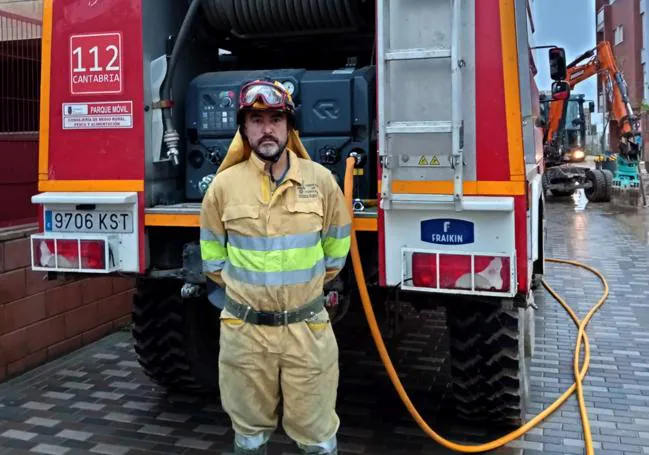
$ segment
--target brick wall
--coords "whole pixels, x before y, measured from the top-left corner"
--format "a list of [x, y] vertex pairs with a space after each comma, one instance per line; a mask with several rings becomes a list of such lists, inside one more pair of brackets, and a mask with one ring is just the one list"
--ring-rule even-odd
[[129, 323], [134, 283], [132, 279], [113, 277], [93, 277], [68, 280], [47, 281], [45, 273], [30, 270], [29, 235], [37, 229], [34, 225], [10, 230], [0, 230], [0, 381], [18, 374], [88, 344], [125, 326]]

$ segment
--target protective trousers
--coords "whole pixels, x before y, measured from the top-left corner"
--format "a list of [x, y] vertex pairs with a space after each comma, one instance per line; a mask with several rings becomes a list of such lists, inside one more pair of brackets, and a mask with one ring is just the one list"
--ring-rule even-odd
[[318, 315], [306, 321], [280, 326], [265, 326], [248, 323], [222, 312], [221, 317], [219, 366], [219, 382], [222, 405], [231, 420], [235, 435], [235, 454], [265, 454], [266, 443], [277, 427], [280, 397], [283, 401], [283, 414], [282, 425], [287, 435], [307, 454], [337, 454], [336, 434], [341, 422], [335, 410], [339, 374], [337, 341], [326, 310], [322, 310]]

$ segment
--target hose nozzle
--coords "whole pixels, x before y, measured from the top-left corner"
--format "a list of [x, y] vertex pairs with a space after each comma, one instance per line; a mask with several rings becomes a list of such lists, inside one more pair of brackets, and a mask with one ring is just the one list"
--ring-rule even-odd
[[180, 141], [180, 137], [178, 133], [175, 129], [170, 129], [164, 132], [163, 141], [167, 148], [167, 155], [172, 161], [175, 167], [180, 165], [178, 145]]

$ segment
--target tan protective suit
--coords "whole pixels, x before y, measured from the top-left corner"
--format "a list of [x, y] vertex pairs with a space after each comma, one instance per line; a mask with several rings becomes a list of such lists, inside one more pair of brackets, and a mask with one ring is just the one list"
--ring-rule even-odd
[[[291, 131], [287, 147], [290, 166], [283, 182], [274, 188], [264, 162], [251, 152], [248, 143], [237, 133], [225, 159], [204, 198], [201, 213], [201, 246], [206, 275], [224, 289], [228, 297], [255, 310], [274, 312], [295, 309], [321, 296], [324, 283], [336, 276], [344, 265], [349, 251], [351, 220], [342, 192], [331, 173], [324, 167], [311, 161], [296, 132]], [[221, 314], [219, 376], [222, 404], [232, 421], [236, 445], [248, 450], [263, 446], [277, 426], [279, 400], [283, 398], [283, 426], [287, 434], [307, 453], [336, 453], [336, 435], [340, 422], [335, 410], [339, 372], [337, 342], [325, 308], [309, 320], [281, 326], [263, 326], [245, 322], [229, 313], [226, 308]]]

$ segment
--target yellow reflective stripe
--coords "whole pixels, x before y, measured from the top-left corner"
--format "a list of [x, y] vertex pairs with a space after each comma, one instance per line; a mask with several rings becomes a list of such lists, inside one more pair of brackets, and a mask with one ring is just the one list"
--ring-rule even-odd
[[215, 234], [212, 230], [202, 227], [200, 230], [200, 242], [202, 261], [222, 261], [227, 259], [226, 240], [226, 236], [223, 234]]
[[200, 240], [201, 256], [204, 261], [218, 261], [225, 260], [228, 255], [226, 248], [218, 241]]
[[260, 251], [241, 249], [228, 244], [227, 251], [229, 262], [235, 267], [255, 272], [280, 272], [309, 269], [315, 266], [318, 262], [324, 258], [324, 253], [320, 244], [310, 247], [268, 251]]
[[230, 262], [226, 262], [224, 273], [230, 278], [246, 284], [257, 286], [270, 286], [297, 285], [307, 283], [320, 276], [324, 276], [325, 268], [324, 260], [320, 260], [312, 267], [304, 270], [300, 270], [277, 272], [261, 272], [251, 271], [236, 267]]
[[329, 227], [323, 237], [322, 242], [323, 248], [328, 262], [338, 259], [344, 258], [349, 253], [351, 240], [351, 224], [347, 224], [342, 226], [333, 226]]
[[322, 242], [323, 247], [326, 257], [339, 258], [343, 257], [347, 255], [350, 249], [350, 243], [351, 238], [349, 237], [340, 238], [326, 237]]

